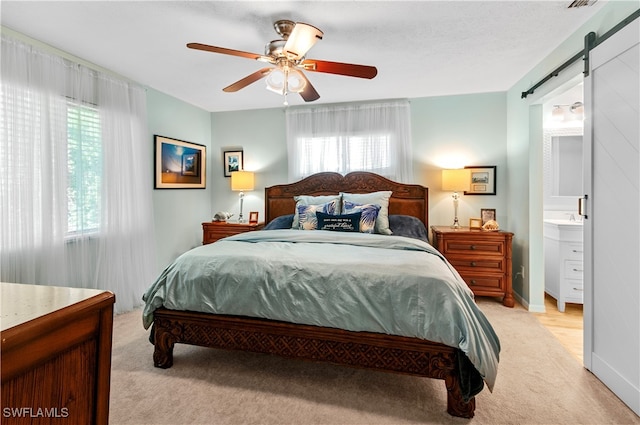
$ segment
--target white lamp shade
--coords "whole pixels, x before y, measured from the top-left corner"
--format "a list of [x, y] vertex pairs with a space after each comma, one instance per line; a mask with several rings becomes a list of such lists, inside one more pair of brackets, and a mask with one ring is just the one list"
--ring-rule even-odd
[[283, 49], [289, 58], [294, 59], [301, 59], [315, 43], [322, 38], [323, 32], [317, 28], [311, 25], [303, 23], [296, 23]]
[[231, 173], [231, 190], [236, 191], [249, 191], [254, 189], [254, 173], [247, 171], [235, 171]]
[[470, 189], [470, 181], [471, 175], [469, 169], [446, 169], [442, 171], [442, 191], [452, 191], [456, 192], [467, 191]]

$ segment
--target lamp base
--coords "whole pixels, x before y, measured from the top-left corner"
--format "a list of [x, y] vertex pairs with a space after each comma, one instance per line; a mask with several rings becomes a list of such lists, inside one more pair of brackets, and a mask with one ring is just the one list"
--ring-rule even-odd
[[244, 223], [245, 221], [243, 217], [243, 212], [242, 214], [243, 206], [244, 193], [242, 190], [239, 194], [240, 204], [240, 209], [238, 219], [238, 223]]

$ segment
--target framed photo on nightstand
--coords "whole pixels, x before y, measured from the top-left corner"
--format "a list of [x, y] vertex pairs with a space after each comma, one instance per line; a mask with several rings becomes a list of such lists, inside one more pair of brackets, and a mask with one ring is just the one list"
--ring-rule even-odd
[[492, 220], [496, 220], [496, 210], [494, 209], [481, 209], [481, 225], [483, 225], [488, 221]]
[[257, 223], [258, 221], [258, 215], [259, 215], [258, 211], [251, 211], [249, 215], [249, 222], [250, 224]]

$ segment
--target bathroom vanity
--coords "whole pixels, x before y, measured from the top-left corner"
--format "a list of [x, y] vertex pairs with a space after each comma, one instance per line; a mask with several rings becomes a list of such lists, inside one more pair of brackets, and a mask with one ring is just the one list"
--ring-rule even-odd
[[544, 226], [545, 287], [545, 292], [556, 299], [558, 310], [564, 312], [566, 303], [583, 303], [583, 225], [582, 221], [567, 219], [544, 219]]

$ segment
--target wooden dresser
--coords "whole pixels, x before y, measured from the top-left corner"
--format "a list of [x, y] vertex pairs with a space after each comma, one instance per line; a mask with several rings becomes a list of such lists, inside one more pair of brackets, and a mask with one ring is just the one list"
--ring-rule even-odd
[[1, 318], [1, 412], [3, 424], [108, 424], [114, 296], [111, 292], [98, 290], [4, 283], [0, 283], [2, 303]]
[[202, 222], [203, 232], [203, 244], [207, 244], [212, 243], [222, 238], [250, 231], [260, 230], [264, 228], [264, 222], [254, 223], [245, 223], [223, 222]]
[[471, 230], [467, 227], [462, 227], [455, 229], [445, 226], [432, 226], [433, 246], [441, 252], [460, 274], [475, 295], [481, 296], [503, 297], [503, 306], [514, 307], [514, 299], [512, 293], [512, 243], [513, 233], [502, 231], [494, 231]]

